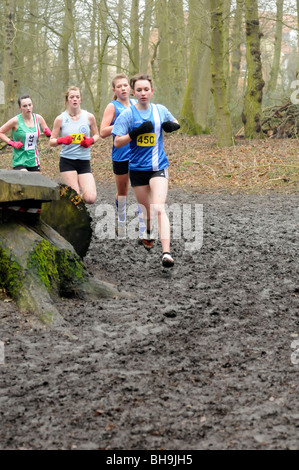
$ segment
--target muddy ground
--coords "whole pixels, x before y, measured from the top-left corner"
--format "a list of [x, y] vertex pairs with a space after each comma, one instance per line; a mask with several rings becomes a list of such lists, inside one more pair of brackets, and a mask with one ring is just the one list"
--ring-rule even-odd
[[[195, 204], [203, 204], [203, 244], [197, 251], [190, 251], [186, 242], [192, 240], [186, 232], [171, 244], [176, 266], [171, 270], [162, 269], [159, 242], [150, 253], [132, 240], [101, 240], [96, 234], [100, 221], [97, 204], [90, 208], [95, 234], [85, 261], [91, 273], [101, 279], [106, 279], [131, 296], [87, 302], [81, 300], [61, 299], [57, 306], [69, 324], [68, 330], [74, 337], [40, 327], [29, 314], [18, 313], [13, 302], [4, 299], [0, 302], [1, 340], [5, 355], [5, 363], [0, 366], [0, 449], [14, 449], [75, 449], [140, 450], [299, 449], [299, 408], [298, 395], [299, 349], [295, 342], [299, 337], [298, 223], [299, 217], [298, 195], [267, 195], [191, 194], [172, 189], [167, 202], [191, 207], [195, 218]], [[98, 203], [113, 203], [114, 185], [99, 185]]]

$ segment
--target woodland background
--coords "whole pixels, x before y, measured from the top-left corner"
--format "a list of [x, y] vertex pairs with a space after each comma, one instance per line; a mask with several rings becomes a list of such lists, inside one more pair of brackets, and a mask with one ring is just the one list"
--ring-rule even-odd
[[77, 85], [82, 89], [83, 107], [94, 113], [99, 124], [105, 107], [112, 97], [111, 80], [118, 71], [130, 75], [145, 70], [153, 76], [155, 89], [154, 100], [167, 106], [180, 121], [182, 133], [192, 135], [215, 134], [219, 146], [234, 145], [235, 133], [243, 134], [248, 139], [258, 139], [268, 135], [264, 128], [265, 110], [279, 108], [292, 99], [296, 119], [299, 60], [298, 18], [299, 0], [151, 0], [49, 0], [45, 2], [37, 0], [5, 0], [0, 3], [1, 22], [0, 27], [0, 76], [2, 97], [0, 101], [0, 123], [4, 122], [18, 112], [17, 97], [25, 92], [33, 97], [35, 111], [43, 115], [51, 128], [54, 119], [64, 108], [64, 94], [69, 85]]

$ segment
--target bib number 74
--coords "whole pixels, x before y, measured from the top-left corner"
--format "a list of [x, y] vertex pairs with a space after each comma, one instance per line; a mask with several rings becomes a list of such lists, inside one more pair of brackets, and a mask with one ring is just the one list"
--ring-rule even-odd
[[72, 143], [75, 144], [81, 144], [79, 143], [83, 140], [84, 136], [84, 133], [72, 133], [74, 134], [70, 134], [73, 138], [73, 139]]

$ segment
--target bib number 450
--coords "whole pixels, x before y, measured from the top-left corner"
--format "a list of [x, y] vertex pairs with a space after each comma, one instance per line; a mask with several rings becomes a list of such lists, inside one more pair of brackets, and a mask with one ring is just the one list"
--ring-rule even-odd
[[142, 134], [138, 136], [137, 141], [136, 141], [138, 146], [147, 147], [155, 146], [156, 142], [156, 134], [154, 133], [145, 133], [147, 134]]

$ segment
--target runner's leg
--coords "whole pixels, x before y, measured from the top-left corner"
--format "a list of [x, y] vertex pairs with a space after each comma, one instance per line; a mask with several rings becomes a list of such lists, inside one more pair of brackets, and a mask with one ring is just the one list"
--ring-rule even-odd
[[82, 197], [85, 203], [88, 204], [92, 204], [96, 201], [97, 193], [95, 181], [93, 176], [92, 173], [84, 173], [78, 175], [78, 182], [79, 186], [81, 189], [82, 193]]
[[78, 182], [78, 175], [76, 171], [66, 171], [61, 173], [61, 176], [65, 185], [72, 187], [78, 194], [80, 194], [80, 190]]
[[151, 193], [151, 200], [152, 208], [157, 216], [158, 222], [158, 229], [163, 252], [170, 252], [170, 225], [167, 213], [166, 214], [165, 206], [168, 190], [168, 179], [164, 177], [152, 177], [149, 182]]
[[151, 229], [151, 216], [150, 211], [151, 199], [151, 195], [150, 186], [148, 185], [144, 185], [142, 186], [134, 186], [133, 189], [136, 198], [140, 208], [142, 210], [142, 214], [144, 222], [148, 231]]

